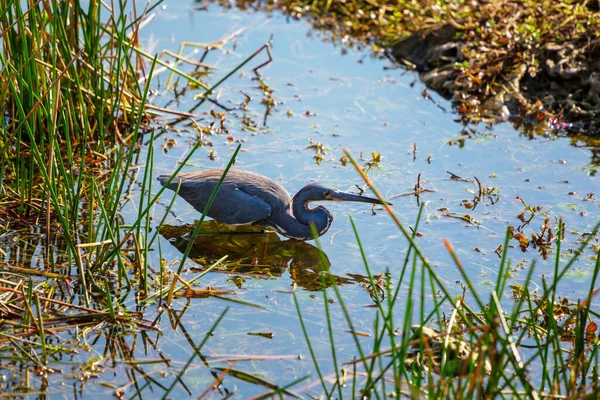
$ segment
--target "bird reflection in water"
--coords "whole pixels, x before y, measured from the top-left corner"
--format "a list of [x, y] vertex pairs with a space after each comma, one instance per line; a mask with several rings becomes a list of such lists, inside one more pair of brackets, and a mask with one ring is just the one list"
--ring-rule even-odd
[[[201, 232], [197, 237], [189, 255], [192, 260], [201, 265], [207, 266], [212, 264], [224, 256], [228, 256], [226, 263], [214, 270], [233, 275], [241, 275], [275, 277], [281, 277], [287, 268], [293, 281], [299, 286], [311, 291], [321, 290], [322, 284], [319, 274], [321, 261], [324, 260], [324, 270], [328, 271], [331, 266], [326, 254], [314, 246], [304, 242], [293, 240], [282, 241], [276, 232], [263, 232], [261, 227], [249, 226], [243, 226], [243, 232], [231, 231], [235, 227], [212, 220], [204, 221], [201, 227]], [[173, 226], [165, 224], [160, 229], [160, 234], [182, 253], [186, 251], [189, 241], [189, 237], [194, 229], [195, 225]], [[326, 285], [330, 286], [332, 276], [338, 285], [353, 283], [352, 279], [328, 274], [325, 278]]]

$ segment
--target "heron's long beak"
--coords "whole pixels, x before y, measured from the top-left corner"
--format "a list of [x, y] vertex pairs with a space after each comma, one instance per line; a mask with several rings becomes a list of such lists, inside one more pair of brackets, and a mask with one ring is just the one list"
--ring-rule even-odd
[[329, 195], [331, 201], [350, 202], [362, 202], [374, 204], [379, 204], [383, 205], [387, 204], [391, 206], [393, 204], [386, 202], [382, 202], [378, 199], [344, 192], [338, 192], [331, 192]]

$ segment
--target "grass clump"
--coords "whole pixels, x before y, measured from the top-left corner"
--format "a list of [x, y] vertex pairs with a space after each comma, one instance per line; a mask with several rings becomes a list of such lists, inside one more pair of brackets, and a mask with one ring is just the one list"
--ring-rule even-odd
[[[416, 242], [422, 207], [412, 232], [407, 231], [394, 214], [390, 213], [409, 243], [404, 262], [378, 279], [372, 272], [355, 226], [352, 222], [369, 281], [375, 306], [372, 339], [368, 342], [356, 328], [359, 321], [353, 321], [348, 304], [332, 280], [333, 294], [323, 289], [329, 343], [334, 371], [330, 373], [319, 365], [324, 358], [317, 356], [303, 322], [302, 326], [323, 394], [329, 398], [390, 398], [527, 398], [538, 399], [556, 397], [573, 399], [597, 397], [600, 392], [598, 343], [600, 334], [596, 321], [600, 316], [596, 301], [600, 258], [599, 252], [584, 297], [574, 301], [558, 294], [562, 283], [600, 227], [596, 226], [592, 233], [570, 259], [561, 262], [561, 223], [558, 231], [553, 273], [538, 281], [534, 278], [535, 264], [531, 265], [523, 282], [509, 285], [511, 261], [506, 254], [511, 233], [507, 231], [494, 285], [486, 288], [476, 286], [465, 271], [449, 240], [444, 243], [455, 264], [462, 290], [458, 296], [451, 295], [454, 290], [440, 279]], [[341, 339], [333, 334], [342, 328], [333, 325], [330, 315], [336, 306], [344, 316], [355, 346], [356, 359], [340, 361], [335, 341]], [[301, 321], [302, 312], [296, 299], [296, 305]], [[373, 184], [364, 176], [371, 189]], [[323, 288], [327, 278], [323, 275]], [[333, 298], [338, 305], [332, 307]], [[305, 388], [317, 386], [315, 382]]]
[[[139, 83], [143, 61], [131, 55], [142, 17], [131, 19], [125, 14], [125, 3], [112, 10], [106, 10], [102, 2], [92, 2], [85, 5], [79, 2], [37, 2], [24, 9], [24, 2], [7, 1], [1, 14], [2, 40], [0, 86], [0, 104], [2, 109], [0, 135], [0, 195], [7, 200], [4, 211], [9, 222], [21, 217], [30, 222], [43, 223], [49, 241], [58, 228], [69, 244], [71, 255], [76, 258], [74, 245], [98, 240], [93, 228], [93, 214], [88, 217], [90, 230], [82, 238], [78, 233], [81, 203], [89, 204], [89, 211], [95, 214], [101, 197], [100, 209], [113, 216], [120, 203], [123, 185], [117, 185], [123, 166], [122, 161], [132, 159], [136, 142], [149, 117], [146, 108], [147, 87]], [[112, 191], [105, 193], [105, 182]]]
[[[32, 172], [39, 170], [38, 162], [48, 166], [51, 157], [56, 156], [54, 163], [67, 163], [66, 167], [78, 166], [80, 160], [87, 152], [100, 158], [105, 152], [105, 147], [131, 143], [131, 136], [144, 111], [144, 86], [139, 83], [143, 60], [130, 56], [142, 18], [130, 19], [125, 13], [124, 4], [110, 11], [105, 9], [101, 2], [90, 2], [86, 8], [79, 2], [38, 2], [25, 9], [22, 2], [10, 1], [4, 3], [0, 21], [2, 29], [2, 49], [0, 61], [3, 69], [0, 80], [3, 89], [0, 95], [2, 110], [2, 135], [4, 155], [0, 167], [10, 182], [23, 180], [20, 189], [40, 175]], [[52, 151], [55, 147], [65, 151], [62, 157]], [[108, 20], [103, 21], [102, 16], [108, 16]], [[34, 142], [39, 152], [34, 152]], [[31, 201], [31, 193], [25, 199]], [[94, 164], [89, 159], [86, 165]]]
[[[129, 361], [136, 351], [127, 345], [130, 335], [159, 332], [160, 315], [153, 321], [146, 321], [143, 308], [152, 302], [163, 303], [174, 296], [168, 284], [179, 277], [159, 259], [153, 263], [149, 254], [158, 241], [150, 212], [165, 188], [157, 189], [153, 175], [155, 127], [153, 120], [158, 113], [178, 121], [195, 115], [158, 107], [150, 103], [152, 78], [157, 68], [163, 67], [184, 80], [179, 85], [200, 92], [197, 107], [209, 98], [212, 91], [257, 54], [252, 55], [210, 87], [183, 71], [182, 60], [171, 65], [141, 50], [138, 41], [139, 29], [152, 18], [151, 13], [162, 1], [147, 4], [143, 10], [127, 2], [110, 3], [70, 1], [23, 2], [10, 0], [0, 4], [0, 109], [0, 264], [2, 268], [0, 287], [0, 374], [7, 378], [0, 386], [3, 394], [17, 394], [35, 390], [45, 392], [63, 371], [64, 357], [93, 352], [97, 342], [106, 339], [106, 353], [77, 365], [74, 379], [80, 382], [101, 375], [108, 354], [121, 354]], [[181, 159], [173, 174], [177, 174], [203, 143], [200, 138]], [[207, 76], [210, 69], [201, 63], [195, 63]], [[40, 379], [30, 380], [32, 370]]]

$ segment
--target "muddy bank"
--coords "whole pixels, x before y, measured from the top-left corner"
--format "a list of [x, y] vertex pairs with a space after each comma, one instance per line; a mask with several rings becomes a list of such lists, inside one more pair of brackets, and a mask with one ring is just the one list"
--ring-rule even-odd
[[[455, 101], [459, 112], [469, 118], [496, 119], [506, 119], [525, 116], [529, 122], [547, 129], [561, 129], [576, 133], [598, 135], [600, 130], [600, 42], [597, 38], [593, 40], [573, 40], [562, 43], [552, 42], [543, 43], [526, 61], [521, 54], [510, 54], [499, 52], [493, 56], [481, 57], [478, 63], [463, 52], [470, 44], [455, 38], [465, 36], [455, 26], [448, 24], [440, 27], [408, 36], [397, 41], [390, 50], [397, 60], [418, 70], [423, 81], [428, 87], [445, 97]], [[482, 44], [478, 50], [484, 53], [490, 50]]]
[[[574, 143], [596, 150], [600, 148], [600, 24], [599, 1], [578, 0], [569, 3], [544, 0], [513, 0], [500, 2], [479, 0], [467, 1], [412, 0], [400, 3], [390, 0], [308, 1], [304, 0], [254, 1], [236, 0], [235, 5], [241, 9], [280, 10], [294, 18], [307, 18], [325, 38], [352, 48], [369, 48], [374, 55], [388, 54], [400, 63], [417, 70], [428, 87], [450, 99], [467, 125], [481, 121], [488, 123], [510, 120], [521, 132], [529, 135], [548, 134], [569, 135]], [[595, 151], [592, 162], [600, 162], [599, 152]], [[224, 7], [231, 7], [230, 2], [218, 1]]]

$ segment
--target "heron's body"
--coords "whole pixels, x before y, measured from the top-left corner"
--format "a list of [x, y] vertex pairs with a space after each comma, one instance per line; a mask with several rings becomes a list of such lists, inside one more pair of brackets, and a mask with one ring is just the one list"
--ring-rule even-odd
[[[307, 204], [312, 201], [355, 201], [381, 204], [380, 200], [341, 192], [328, 188], [316, 183], [310, 184], [301, 189], [292, 199], [286, 190], [279, 184], [271, 179], [256, 173], [231, 169], [227, 174], [207, 214], [210, 218], [229, 224], [256, 224], [273, 230], [289, 238], [300, 240], [309, 240], [314, 238], [310, 226], [314, 224], [319, 237], [329, 229], [333, 218], [332, 214], [321, 205], [310, 209]], [[178, 174], [167, 186], [170, 190], [179, 190], [178, 194], [200, 212], [203, 212], [214, 189], [217, 185], [223, 173], [222, 168], [204, 171]], [[162, 175], [157, 178], [163, 186], [170, 176]]]

